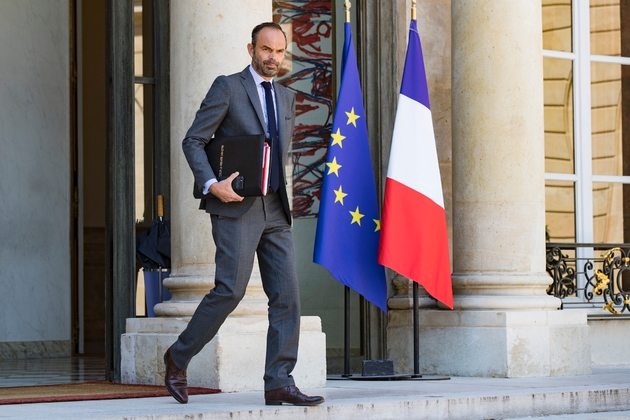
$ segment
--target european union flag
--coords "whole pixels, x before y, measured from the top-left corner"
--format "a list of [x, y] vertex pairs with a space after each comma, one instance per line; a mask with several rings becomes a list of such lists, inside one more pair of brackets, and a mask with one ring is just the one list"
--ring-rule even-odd
[[327, 268], [334, 278], [356, 291], [383, 311], [387, 311], [386, 299], [387, 293], [384, 267], [377, 263], [380, 223], [376, 191], [357, 65], [352, 38], [350, 23], [345, 23], [341, 83], [325, 165], [314, 250], [314, 262]]

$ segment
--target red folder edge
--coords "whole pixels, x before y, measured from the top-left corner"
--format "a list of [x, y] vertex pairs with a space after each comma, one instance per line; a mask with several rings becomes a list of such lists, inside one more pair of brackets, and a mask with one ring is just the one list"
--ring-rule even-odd
[[261, 189], [263, 197], [267, 194], [268, 187], [268, 183], [270, 167], [269, 162], [270, 164], [270, 148], [269, 144], [265, 141], [263, 148], [263, 152], [262, 175], [262, 182]]

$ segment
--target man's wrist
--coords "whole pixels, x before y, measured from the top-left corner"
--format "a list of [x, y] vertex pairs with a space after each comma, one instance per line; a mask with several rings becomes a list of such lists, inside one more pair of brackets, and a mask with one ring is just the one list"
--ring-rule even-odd
[[203, 195], [208, 194], [210, 187], [214, 184], [218, 182], [216, 178], [213, 178], [205, 182], [204, 186]]

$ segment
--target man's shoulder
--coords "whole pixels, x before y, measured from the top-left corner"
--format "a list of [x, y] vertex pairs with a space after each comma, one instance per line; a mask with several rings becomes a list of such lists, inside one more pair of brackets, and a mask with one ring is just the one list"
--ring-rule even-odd
[[226, 75], [220, 75], [215, 78], [212, 84], [211, 90], [215, 91], [219, 90], [223, 92], [227, 95], [227, 92], [236, 92], [243, 87], [243, 83], [245, 80], [244, 76], [242, 72]]
[[230, 74], [226, 76], [230, 79], [236, 79], [251, 78], [251, 75], [247, 66], [246, 68], [238, 72]]
[[241, 71], [235, 73], [218, 75], [215, 79], [215, 81], [224, 82], [230, 82], [235, 80], [239, 80], [247, 77], [247, 73], [245, 71]]

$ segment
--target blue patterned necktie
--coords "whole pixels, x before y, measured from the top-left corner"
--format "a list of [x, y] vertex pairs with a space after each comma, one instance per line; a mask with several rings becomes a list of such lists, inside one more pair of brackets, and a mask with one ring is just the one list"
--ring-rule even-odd
[[278, 133], [276, 123], [276, 115], [272, 96], [271, 83], [267, 81], [261, 83], [265, 91], [265, 98], [267, 114], [267, 122], [272, 151], [271, 155], [272, 157], [272, 161], [270, 177], [270, 186], [273, 192], [277, 192], [280, 182], [281, 156], [278, 137]]

